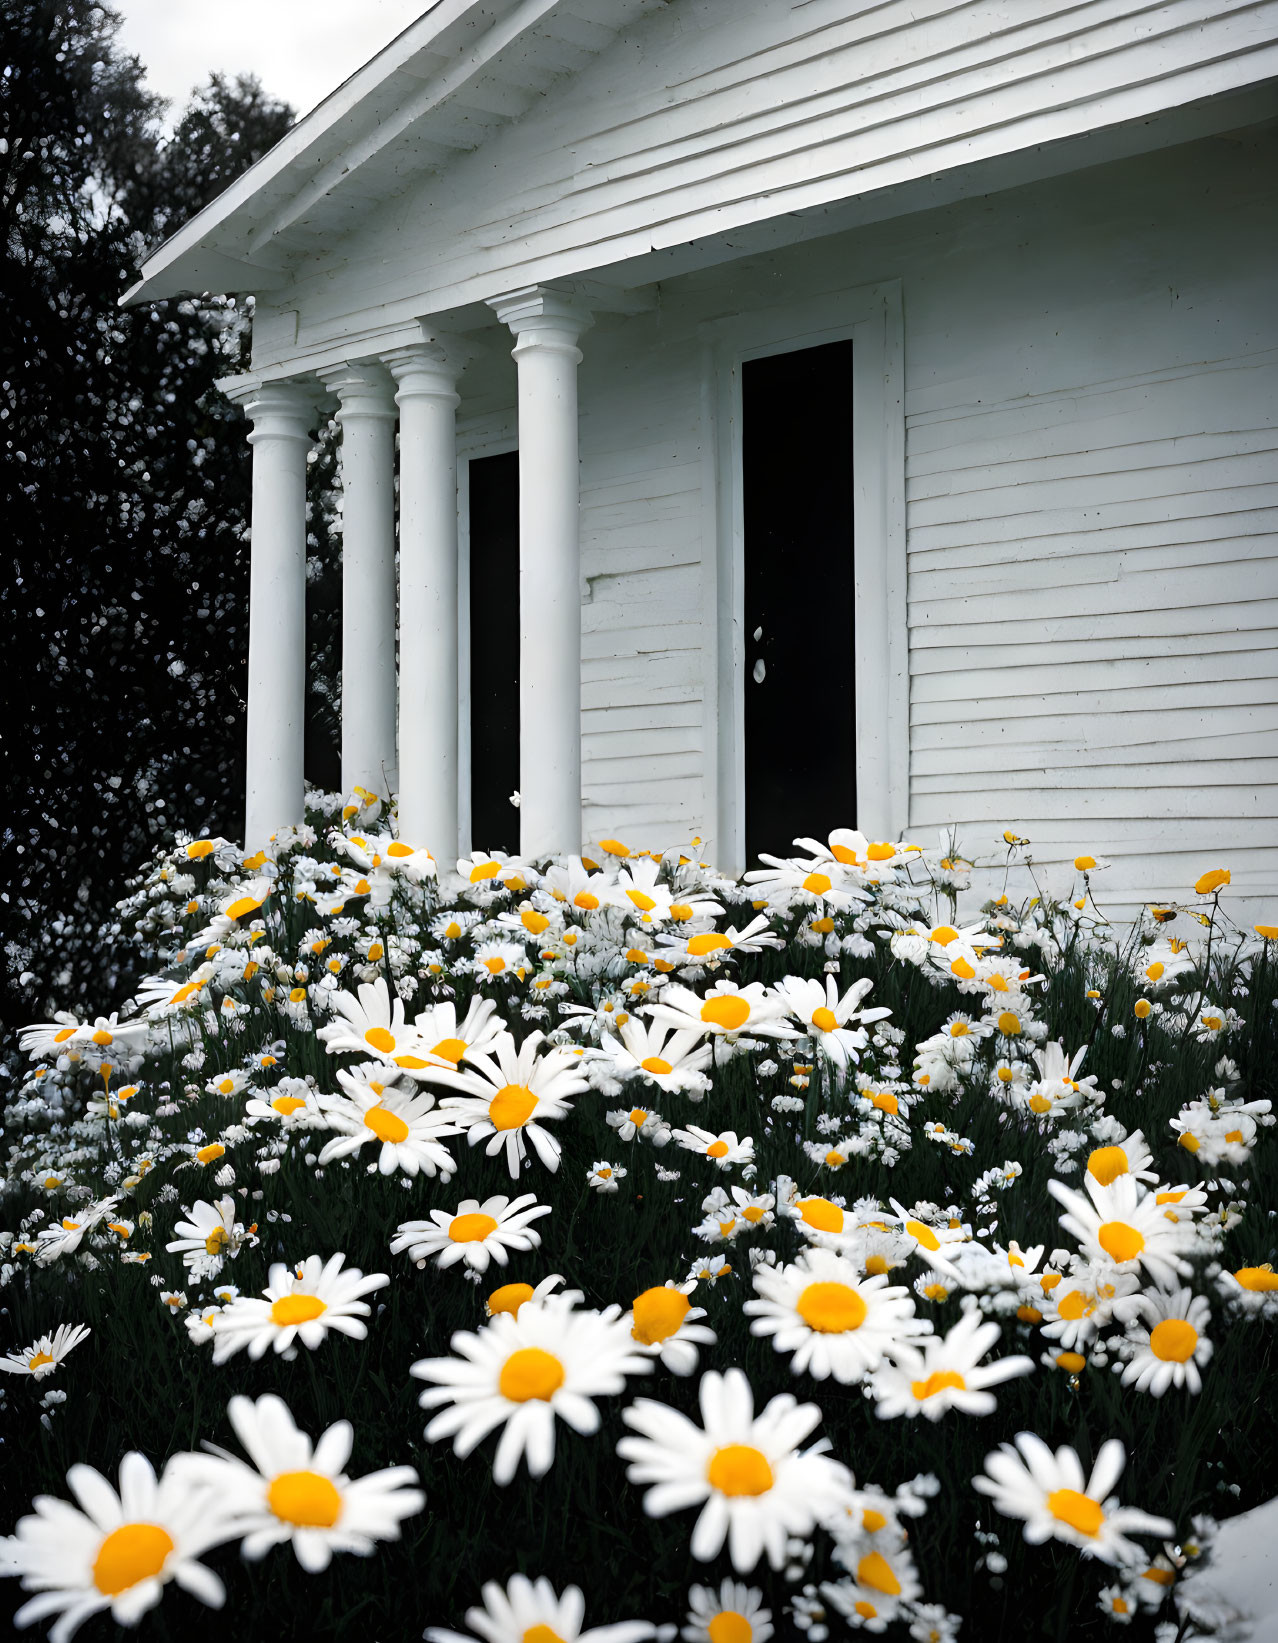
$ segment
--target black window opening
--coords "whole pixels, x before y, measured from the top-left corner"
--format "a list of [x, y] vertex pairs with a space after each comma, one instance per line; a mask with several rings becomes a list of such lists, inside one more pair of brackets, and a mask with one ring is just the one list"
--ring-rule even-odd
[[742, 368], [745, 662], [744, 693], [745, 844], [750, 865], [760, 853], [789, 854], [795, 836], [824, 837], [835, 827], [856, 825], [852, 413], [852, 342], [848, 340], [747, 361]]
[[474, 848], [515, 852], [519, 842], [518, 812], [509, 799], [519, 785], [519, 693], [520, 641], [519, 565], [519, 481], [517, 451], [470, 460], [468, 464], [470, 587], [471, 842]]

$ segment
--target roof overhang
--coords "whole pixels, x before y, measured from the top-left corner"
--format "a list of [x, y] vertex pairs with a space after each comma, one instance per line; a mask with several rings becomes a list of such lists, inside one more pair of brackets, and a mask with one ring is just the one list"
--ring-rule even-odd
[[666, 0], [596, 0], [588, 17], [558, 0], [436, 0], [429, 10], [293, 127], [277, 145], [145, 260], [139, 280], [120, 299], [124, 305], [183, 295], [269, 292], [290, 284], [296, 260], [352, 230], [380, 201], [482, 143], [491, 132], [516, 120], [558, 80], [583, 68], [631, 21], [662, 6]]

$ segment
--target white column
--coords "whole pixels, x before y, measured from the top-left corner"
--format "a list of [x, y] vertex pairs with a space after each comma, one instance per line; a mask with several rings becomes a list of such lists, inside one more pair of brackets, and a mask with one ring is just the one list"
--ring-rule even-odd
[[304, 820], [303, 752], [306, 663], [306, 468], [315, 416], [315, 392], [300, 384], [283, 382], [257, 386], [235, 394], [253, 425], [248, 437], [253, 453], [252, 480], [245, 843], [248, 852], [262, 847], [277, 828]]
[[433, 852], [444, 870], [451, 870], [458, 853], [458, 562], [455, 410], [460, 400], [455, 385], [466, 356], [457, 345], [436, 340], [406, 347], [385, 356], [399, 388], [395, 399], [400, 409], [400, 513], [399, 827], [401, 838]]
[[516, 337], [520, 495], [520, 732], [521, 852], [532, 855], [579, 851], [581, 839], [579, 496], [577, 394], [578, 338], [591, 322], [588, 311], [567, 292], [532, 286], [489, 301], [491, 306]]
[[323, 373], [325, 385], [339, 397], [337, 419], [342, 426], [341, 467], [343, 495], [342, 741], [341, 764], [343, 792], [362, 785], [386, 799], [398, 786], [396, 747], [396, 603], [394, 508], [394, 441], [396, 413], [393, 381], [383, 367], [372, 362]]

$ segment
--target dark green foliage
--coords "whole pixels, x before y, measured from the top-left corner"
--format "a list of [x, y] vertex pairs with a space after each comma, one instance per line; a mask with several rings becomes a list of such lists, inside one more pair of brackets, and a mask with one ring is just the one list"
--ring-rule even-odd
[[[250, 78], [215, 77], [196, 95], [170, 137], [159, 126], [164, 104], [145, 89], [142, 65], [118, 46], [119, 16], [99, 0], [3, 0], [0, 20], [0, 410], [3, 669], [2, 748], [5, 881], [0, 909], [4, 980], [0, 1019], [27, 1020], [58, 998], [103, 1003], [123, 984], [116, 944], [91, 948], [120, 880], [176, 827], [237, 834], [243, 787], [243, 680], [247, 641], [249, 462], [242, 417], [212, 384], [245, 364], [248, 304], [220, 296], [119, 308], [143, 258], [283, 136], [293, 115]], [[332, 710], [320, 696], [313, 775], [330, 780]], [[313, 541], [322, 565], [332, 566], [327, 529], [318, 514]], [[331, 578], [319, 577], [320, 604], [332, 607]], [[332, 473], [331, 437], [317, 466]]]

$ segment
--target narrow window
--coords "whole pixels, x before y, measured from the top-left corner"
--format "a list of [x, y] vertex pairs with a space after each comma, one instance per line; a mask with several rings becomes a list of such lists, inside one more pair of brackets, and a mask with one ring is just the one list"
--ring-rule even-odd
[[519, 655], [520, 649], [518, 452], [508, 452], [469, 461], [471, 761], [472, 846], [478, 849], [516, 851], [519, 840], [518, 812], [508, 800], [519, 784]]
[[742, 370], [743, 424], [745, 672], [744, 685], [745, 845], [751, 864], [761, 851], [787, 855], [796, 836], [824, 837], [834, 827], [855, 825], [856, 809], [852, 419], [852, 342], [843, 341], [747, 361]]

